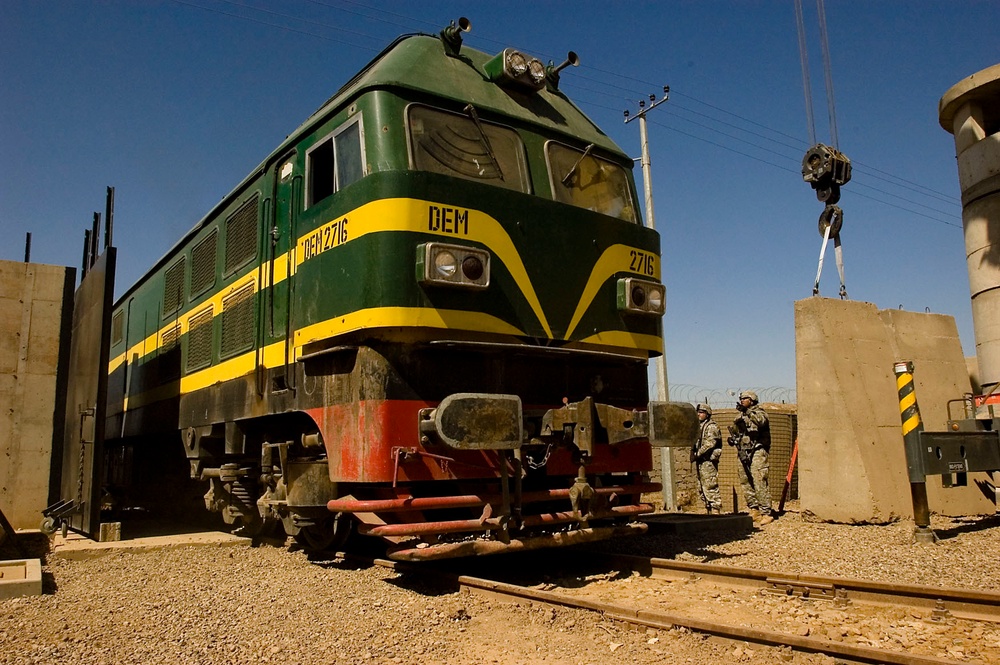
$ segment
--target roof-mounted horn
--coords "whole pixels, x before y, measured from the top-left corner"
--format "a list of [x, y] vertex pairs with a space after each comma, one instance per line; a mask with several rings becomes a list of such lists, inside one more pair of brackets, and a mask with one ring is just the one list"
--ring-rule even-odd
[[462, 32], [467, 32], [471, 30], [471, 22], [465, 17], [460, 17], [457, 22], [453, 21], [445, 28], [441, 31], [440, 36], [444, 45], [446, 54], [450, 56], [458, 56], [462, 45]]
[[569, 50], [566, 60], [558, 66], [553, 66], [551, 60], [546, 70], [546, 80], [551, 89], [558, 90], [558, 86], [560, 78], [560, 72], [567, 67], [571, 65], [575, 67], [579, 65], [579, 58], [575, 52]]

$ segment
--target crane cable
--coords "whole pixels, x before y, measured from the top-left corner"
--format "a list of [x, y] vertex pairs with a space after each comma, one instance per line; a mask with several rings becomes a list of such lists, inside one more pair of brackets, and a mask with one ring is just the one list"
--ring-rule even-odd
[[817, 142], [811, 92], [805, 30], [801, 0], [794, 0], [807, 121], [812, 147], [807, 151], [802, 163], [802, 178], [815, 190], [818, 201], [825, 203], [825, 207], [819, 218], [819, 233], [823, 237], [812, 295], [819, 295], [819, 286], [827, 245], [830, 239], [834, 240], [837, 267], [840, 280], [840, 299], [847, 299], [840, 232], [843, 221], [843, 211], [836, 204], [840, 198], [840, 187], [851, 179], [851, 161], [839, 151], [828, 34], [823, 0], [816, 0], [818, 13], [832, 147]]

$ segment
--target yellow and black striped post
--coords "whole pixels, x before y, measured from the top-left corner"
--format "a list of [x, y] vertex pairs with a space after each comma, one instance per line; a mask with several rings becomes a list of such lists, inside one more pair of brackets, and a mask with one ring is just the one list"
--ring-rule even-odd
[[913, 383], [913, 363], [909, 361], [902, 361], [894, 364], [899, 403], [903, 437], [915, 524], [914, 537], [918, 543], [934, 543], [936, 538], [930, 527], [930, 514], [926, 489], [926, 477], [920, 445], [920, 433], [923, 429]]

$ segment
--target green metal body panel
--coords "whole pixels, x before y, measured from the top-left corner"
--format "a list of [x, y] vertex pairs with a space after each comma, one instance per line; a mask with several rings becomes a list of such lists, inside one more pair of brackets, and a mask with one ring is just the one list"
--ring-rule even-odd
[[[644, 273], [627, 270], [610, 273], [591, 284], [596, 263], [610, 247], [625, 246], [658, 258], [660, 236], [642, 226], [553, 201], [545, 155], [545, 143], [553, 140], [581, 149], [593, 143], [593, 152], [630, 170], [633, 162], [561, 93], [545, 90], [532, 94], [504, 89], [486, 79], [481, 67], [492, 55], [465, 48], [458, 57], [446, 56], [437, 37], [417, 36], [396, 41], [297, 129], [116, 303], [125, 320], [123, 338], [111, 346], [112, 386], [121, 387], [109, 396], [109, 435], [133, 436], [153, 430], [169, 431], [204, 422], [241, 419], [299, 409], [303, 398], [277, 394], [297, 384], [296, 355], [337, 345], [333, 337], [296, 344], [296, 334], [326, 321], [374, 310], [414, 310], [471, 314], [438, 331], [440, 339], [501, 339], [510, 342], [560, 346], [606, 332], [622, 333], [618, 338], [591, 339], [585, 346], [610, 350], [631, 335], [659, 339], [660, 319], [624, 316], [616, 309], [616, 277]], [[406, 122], [408, 105], [422, 104], [460, 113], [471, 102], [483, 120], [513, 128], [525, 145], [531, 194], [411, 170]], [[464, 210], [496, 221], [494, 237], [506, 237], [511, 249], [502, 256], [482, 239], [422, 232], [417, 228], [373, 230], [347, 241], [304, 261], [300, 242], [334, 222], [354, 218], [372, 202], [400, 200]], [[311, 207], [305, 205], [307, 153], [340, 126], [361, 114], [366, 177]], [[429, 241], [465, 243], [492, 252], [491, 287], [479, 293], [420, 286], [413, 277], [417, 245]], [[219, 352], [223, 336], [220, 303], [247, 280], [254, 282], [253, 349], [241, 358], [226, 358]], [[259, 197], [257, 247], [254, 259], [231, 275], [223, 269], [226, 219], [252, 197]], [[211, 366], [189, 373], [189, 317], [214, 303]], [[213, 232], [219, 233], [214, 284], [201, 295], [190, 296], [192, 248]], [[179, 311], [165, 318], [161, 315], [166, 272], [183, 255], [188, 263]], [[378, 319], [347, 330], [352, 343], [380, 335]], [[163, 332], [176, 324], [182, 330], [177, 345], [167, 350]], [[651, 351], [626, 341], [620, 351], [643, 358]], [[199, 408], [181, 407], [181, 394], [199, 394]], [[476, 324], [486, 315], [504, 333], [484, 331]]]

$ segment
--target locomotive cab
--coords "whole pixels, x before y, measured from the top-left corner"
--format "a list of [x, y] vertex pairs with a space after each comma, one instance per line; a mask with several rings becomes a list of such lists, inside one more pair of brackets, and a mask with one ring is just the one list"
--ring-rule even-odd
[[[304, 123], [122, 299], [115, 315], [126, 317], [110, 371], [124, 374], [110, 400], [109, 431], [121, 432], [121, 445], [139, 445], [153, 433], [181, 437], [193, 477], [209, 483], [204, 504], [253, 535], [278, 524], [313, 550], [336, 546], [352, 531], [387, 539], [395, 559], [424, 559], [560, 545], [644, 531], [636, 517], [654, 509], [642, 496], [661, 488], [648, 480], [654, 446], [690, 444], [698, 423], [692, 406], [648, 402], [648, 358], [663, 352], [661, 324], [665, 309], [657, 233], [640, 225], [630, 159], [558, 89], [559, 71], [577, 58], [554, 68], [511, 48], [494, 56], [461, 46], [464, 19], [438, 36], [413, 35], [397, 39]], [[152, 320], [163, 322], [155, 336], [129, 333]]]

